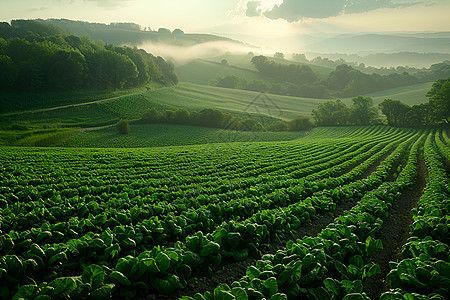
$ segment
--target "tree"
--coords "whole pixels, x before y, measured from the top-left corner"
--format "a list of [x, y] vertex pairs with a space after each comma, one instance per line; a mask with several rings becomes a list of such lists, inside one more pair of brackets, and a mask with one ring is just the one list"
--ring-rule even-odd
[[446, 79], [440, 79], [434, 82], [431, 89], [427, 94], [429, 98], [430, 103], [436, 108], [438, 118], [446, 123], [450, 123], [450, 77]]
[[125, 119], [121, 119], [117, 124], [116, 126], [120, 134], [128, 134], [130, 130], [129, 123], [129, 121]]
[[84, 56], [80, 52], [76, 51], [59, 51], [52, 57], [49, 69], [49, 74], [52, 78], [53, 83], [60, 88], [67, 89], [79, 86], [84, 78], [84, 74], [86, 67], [86, 61]]
[[429, 102], [425, 103], [422, 103], [417, 105], [413, 105], [408, 113], [408, 123], [413, 126], [418, 125], [430, 125], [434, 123], [436, 121], [437, 115], [435, 107]]
[[373, 100], [369, 97], [358, 96], [352, 99], [353, 104], [351, 108], [351, 118], [354, 124], [363, 125], [368, 125], [372, 123], [376, 119], [378, 114], [376, 109], [373, 105]]
[[335, 101], [330, 100], [324, 103], [320, 103], [316, 109], [313, 109], [312, 114], [318, 125], [323, 125], [327, 126], [334, 125], [348, 125], [350, 116], [350, 109], [339, 99]]
[[406, 125], [408, 117], [408, 113], [411, 108], [407, 105], [398, 100], [386, 99], [378, 105], [382, 112], [386, 117], [388, 122], [388, 125], [397, 127]]
[[279, 132], [282, 131], [287, 131], [289, 128], [287, 123], [283, 121], [277, 121], [269, 126], [268, 130], [271, 131]]
[[159, 34], [171, 34], [171, 31], [169, 29], [165, 28], [159, 28], [158, 31]]
[[285, 55], [284, 54], [280, 52], [277, 52], [274, 54], [274, 58], [283, 59], [285, 58]]
[[313, 125], [311, 121], [310, 118], [306, 117], [298, 117], [294, 119], [290, 121], [289, 122], [288, 124], [290, 132], [291, 131], [300, 131], [312, 129]]
[[18, 72], [17, 67], [13, 62], [11, 58], [5, 55], [0, 55], [0, 90], [6, 90], [12, 88], [12, 87], [16, 80], [18, 75]]
[[176, 29], [171, 33], [176, 34], [184, 34], [184, 32], [180, 29], [176, 28], [178, 29]]

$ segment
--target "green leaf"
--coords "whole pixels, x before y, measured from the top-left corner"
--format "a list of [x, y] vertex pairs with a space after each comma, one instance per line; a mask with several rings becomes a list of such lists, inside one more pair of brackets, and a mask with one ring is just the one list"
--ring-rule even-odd
[[38, 288], [37, 285], [34, 284], [30, 285], [21, 285], [17, 293], [13, 296], [12, 300], [24, 299], [28, 299], [32, 297], [34, 295]]
[[350, 293], [352, 294], [348, 294], [342, 299], [345, 300], [365, 300], [369, 299], [360, 293]]
[[369, 277], [370, 277], [376, 274], [381, 274], [381, 270], [379, 265], [377, 264], [371, 264], [369, 268], [368, 266], [370, 265], [366, 265], [365, 268], [363, 276], [363, 279]]
[[259, 276], [261, 272], [262, 271], [260, 271], [254, 266], [249, 266], [246, 271], [246, 275], [251, 279], [249, 280], [253, 280], [255, 278], [259, 277]]
[[386, 292], [381, 295], [379, 300], [405, 300], [402, 294], [398, 292]]
[[66, 253], [65, 252], [61, 252], [52, 256], [48, 261], [48, 265], [51, 266], [55, 264], [56, 263], [63, 261], [67, 259]]
[[129, 260], [128, 259], [123, 257], [124, 258], [120, 258], [117, 263], [115, 269], [123, 274], [124, 274], [128, 275], [130, 271], [132, 266]]
[[177, 253], [174, 251], [165, 251], [165, 254], [173, 261], [178, 262], [179, 258]]
[[235, 300], [237, 299], [231, 292], [228, 286], [226, 285], [219, 285], [218, 287], [214, 289], [214, 300]]
[[160, 293], [169, 295], [170, 294], [171, 294], [179, 287], [180, 283], [178, 276], [172, 274], [163, 278], [156, 277], [152, 277], [150, 280], [153, 287], [154, 288]]
[[104, 299], [109, 298], [110, 295], [115, 285], [113, 284], [107, 284], [105, 285], [104, 285], [99, 288], [98, 288], [91, 292], [90, 297], [90, 298], [95, 299]]
[[216, 254], [218, 253], [220, 249], [220, 245], [214, 242], [209, 242], [209, 243], [202, 247], [202, 248], [199, 254], [201, 258], [202, 257], [206, 257], [210, 255]]
[[222, 239], [227, 236], [227, 230], [223, 228], [219, 228], [215, 230], [213, 234], [214, 242], [219, 243], [217, 244], [222, 244]]
[[240, 241], [241, 236], [240, 233], [236, 232], [229, 232], [227, 236], [227, 241], [230, 246], [232, 250], [234, 250], [238, 249]]
[[400, 262], [397, 267], [397, 271], [399, 275], [403, 274], [407, 274], [411, 276], [416, 276], [416, 265], [412, 259], [405, 259]]
[[198, 253], [200, 250], [201, 243], [201, 239], [196, 235], [192, 236], [190, 236], [186, 238], [186, 245], [188, 249], [195, 253]]
[[7, 266], [7, 271], [8, 275], [16, 277], [21, 277], [21, 276], [24, 271], [23, 265], [21, 260], [15, 255], [6, 255], [1, 258], [0, 265], [2, 264], [1, 261], [3, 261]]
[[102, 286], [105, 278], [105, 272], [102, 267], [101, 267], [97, 265], [92, 265], [88, 266], [83, 269], [82, 277], [82, 281], [85, 283], [89, 283], [91, 287], [92, 290], [96, 290]]
[[163, 252], [159, 252], [155, 260], [158, 267], [161, 272], [165, 272], [169, 269], [170, 265], [170, 260], [169, 256], [165, 253]]
[[370, 257], [378, 250], [383, 248], [382, 243], [380, 239], [374, 240], [370, 235], [366, 240], [365, 244], [366, 248], [366, 254]]
[[150, 273], [151, 274], [155, 274], [161, 271], [160, 270], [158, 267], [154, 258], [144, 258], [140, 260], [140, 264], [145, 266], [146, 271]]
[[278, 293], [274, 294], [271, 298], [270, 296], [269, 300], [286, 300], [288, 299], [286, 294]]
[[38, 296], [33, 299], [34, 300], [50, 300], [52, 299], [50, 295], [40, 295]]
[[231, 289], [231, 293], [235, 296], [237, 300], [248, 300], [248, 296], [244, 289], [240, 287], [235, 287]]
[[363, 259], [361, 255], [355, 255], [349, 258], [349, 263], [359, 268], [360, 269], [362, 269], [364, 265], [363, 263]]
[[243, 261], [247, 259], [248, 258], [248, 254], [249, 250], [247, 248], [239, 251], [234, 252], [233, 256], [234, 260], [239, 261]]
[[276, 278], [272, 277], [271, 277], [264, 281], [263, 286], [268, 289], [269, 295], [270, 296], [276, 294], [278, 291], [278, 286]]
[[120, 272], [118, 271], [114, 271], [108, 276], [113, 279], [122, 285], [129, 286], [131, 283], [129, 279]]
[[340, 283], [336, 280], [332, 278], [326, 278], [324, 281], [325, 288], [331, 293], [336, 296], [336, 297], [340, 295], [341, 292]]
[[7, 234], [0, 236], [0, 252], [5, 253], [3, 254], [8, 254], [8, 252], [12, 250], [14, 246], [14, 243], [11, 237]]
[[75, 278], [71, 277], [59, 277], [61, 278], [57, 278], [48, 284], [53, 287], [54, 287], [54, 289], [52, 293], [52, 295], [57, 296], [67, 297], [68, 296], [77, 288], [77, 284]]

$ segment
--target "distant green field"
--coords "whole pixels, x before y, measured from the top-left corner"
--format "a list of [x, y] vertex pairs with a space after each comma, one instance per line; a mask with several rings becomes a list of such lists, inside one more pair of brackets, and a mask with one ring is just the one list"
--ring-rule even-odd
[[430, 89], [433, 83], [434, 82], [427, 82], [429, 83], [424, 83], [392, 89], [387, 90], [371, 94], [365, 95], [373, 98], [374, 102], [377, 103], [381, 102], [385, 99], [394, 99], [399, 100], [406, 104], [411, 106], [414, 105], [426, 102], [429, 100], [426, 96], [427, 93]]
[[175, 70], [180, 81], [188, 82], [198, 84], [207, 85], [211, 79], [233, 75], [249, 80], [254, 79], [266, 80], [268, 79], [259, 74], [253, 66], [237, 67], [230, 65], [224, 65], [219, 62], [200, 59], [196, 59], [183, 65], [177, 66]]
[[[97, 103], [59, 109], [43, 112], [28, 113], [0, 118], [0, 128], [8, 129], [15, 125], [31, 128], [70, 127], [91, 127], [102, 126], [116, 123], [120, 118], [131, 119], [139, 119], [144, 112], [153, 107], [162, 110], [182, 108], [199, 111], [205, 108], [216, 108], [239, 115], [267, 116], [280, 119], [289, 120], [297, 116], [311, 116], [312, 109], [316, 108], [318, 104], [329, 100], [326, 99], [315, 99], [263, 94], [255, 92], [184, 83], [180, 83], [176, 86], [151, 90], [138, 95], [132, 95]], [[374, 100], [375, 105], [388, 98], [401, 100], [411, 105], [427, 101], [426, 94], [432, 83], [426, 83], [385, 91], [370, 95]], [[351, 98], [343, 99], [347, 104], [351, 104]]]
[[153, 124], [149, 125], [131, 125], [129, 134], [123, 135], [118, 133], [115, 127], [111, 127], [100, 130], [79, 132], [63, 140], [57, 142], [52, 146], [75, 147], [127, 148], [140, 147], [150, 147], [179, 146], [214, 143], [247, 142], [278, 141], [287, 141], [297, 139], [305, 136], [305, 132], [250, 132], [234, 131], [221, 129], [165, 124]]
[[[176, 73], [180, 81], [182, 81], [197, 84], [207, 85], [211, 79], [216, 79], [220, 77], [224, 77], [230, 75], [234, 75], [248, 80], [257, 79], [268, 81], [273, 81], [273, 78], [267, 77], [260, 74], [251, 62], [252, 56], [246, 55], [226, 55], [207, 59], [196, 59], [185, 64], [176, 66]], [[305, 64], [311, 67], [311, 69], [321, 75], [327, 75], [334, 69], [309, 64]], [[278, 63], [289, 64], [304, 64], [282, 59], [268, 58]], [[227, 59], [228, 65], [221, 64], [222, 59]]]
[[171, 108], [185, 108], [189, 110], [199, 110], [205, 108], [215, 108], [238, 113], [261, 114], [288, 120], [299, 115], [306, 116], [310, 116], [312, 109], [317, 107], [318, 103], [328, 101], [323, 99], [316, 99], [264, 94], [256, 92], [215, 87], [198, 85], [187, 83], [181, 83], [177, 86], [172, 88], [165, 88], [152, 91], [145, 94], [145, 97], [156, 104]]

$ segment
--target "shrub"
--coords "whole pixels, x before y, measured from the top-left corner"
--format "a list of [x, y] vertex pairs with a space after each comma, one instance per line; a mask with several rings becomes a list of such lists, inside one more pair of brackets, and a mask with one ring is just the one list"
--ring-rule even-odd
[[128, 120], [121, 119], [117, 124], [117, 128], [120, 134], [128, 134], [130, 130], [129, 124]]
[[270, 125], [269, 130], [270, 131], [280, 132], [281, 131], [287, 131], [289, 129], [287, 123], [283, 121], [278, 121]]

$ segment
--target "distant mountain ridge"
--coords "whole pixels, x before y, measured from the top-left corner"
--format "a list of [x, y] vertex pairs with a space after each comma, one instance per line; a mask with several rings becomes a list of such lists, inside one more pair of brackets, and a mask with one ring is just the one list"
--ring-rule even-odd
[[407, 52], [419, 52], [450, 53], [450, 33], [444, 32], [445, 33], [401, 34], [392, 35], [390, 34], [371, 34], [345, 35], [340, 35], [324, 39], [304, 46], [304, 50], [308, 52], [315, 52], [324, 53], [328, 52], [337, 53], [384, 53]]

